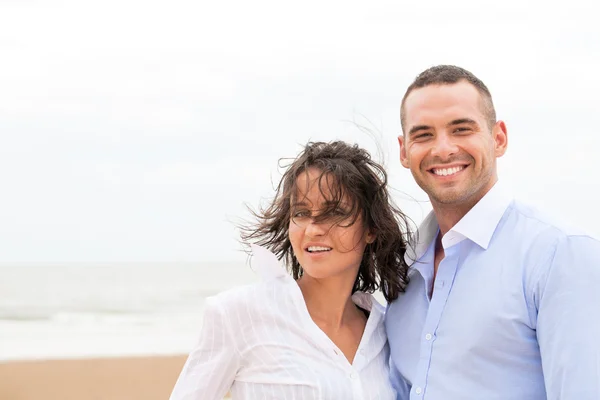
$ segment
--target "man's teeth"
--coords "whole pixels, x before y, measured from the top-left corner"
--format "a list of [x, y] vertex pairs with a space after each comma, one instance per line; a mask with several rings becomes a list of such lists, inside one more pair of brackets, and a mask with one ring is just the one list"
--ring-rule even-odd
[[308, 249], [309, 252], [314, 252], [329, 251], [332, 249], [328, 247], [315, 246], [312, 246], [308, 247]]
[[433, 169], [433, 173], [437, 175], [444, 176], [451, 175], [456, 173], [464, 169], [466, 167], [462, 166], [456, 166], [458, 167], [449, 168]]

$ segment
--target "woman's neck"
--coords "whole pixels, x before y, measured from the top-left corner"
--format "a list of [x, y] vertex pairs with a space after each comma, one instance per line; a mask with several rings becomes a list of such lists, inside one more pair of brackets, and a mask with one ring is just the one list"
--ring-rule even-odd
[[302, 293], [309, 313], [312, 319], [319, 325], [323, 325], [333, 329], [338, 329], [347, 324], [362, 313], [352, 301], [351, 297], [354, 280], [350, 281], [347, 277], [331, 277], [324, 279], [316, 279], [305, 275], [297, 281]]

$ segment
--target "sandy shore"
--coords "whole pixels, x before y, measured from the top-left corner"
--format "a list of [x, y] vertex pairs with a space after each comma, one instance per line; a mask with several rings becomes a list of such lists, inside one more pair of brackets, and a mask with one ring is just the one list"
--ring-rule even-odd
[[5, 400], [143, 400], [167, 400], [187, 356], [139, 357], [63, 360], [35, 361], [24, 361], [0, 363], [0, 399]]

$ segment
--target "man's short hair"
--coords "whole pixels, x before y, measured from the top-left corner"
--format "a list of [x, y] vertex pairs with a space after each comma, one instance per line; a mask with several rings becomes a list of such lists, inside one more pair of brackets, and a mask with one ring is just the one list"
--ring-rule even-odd
[[480, 94], [482, 110], [486, 118], [490, 130], [496, 122], [496, 114], [491, 94], [486, 85], [472, 73], [460, 67], [452, 65], [438, 65], [427, 69], [419, 74], [407, 89], [402, 100], [400, 113], [401, 115], [401, 125], [404, 133], [405, 117], [405, 110], [404, 108], [406, 99], [413, 90], [432, 85], [448, 85], [457, 83], [461, 81], [466, 81], [475, 87]]

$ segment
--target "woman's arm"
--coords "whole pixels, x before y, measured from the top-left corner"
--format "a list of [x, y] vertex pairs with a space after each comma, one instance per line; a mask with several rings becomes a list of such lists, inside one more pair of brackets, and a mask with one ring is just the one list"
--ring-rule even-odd
[[240, 356], [235, 344], [229, 323], [221, 306], [215, 298], [207, 298], [199, 342], [190, 354], [176, 383], [169, 400], [222, 400], [225, 395], [230, 388], [234, 380], [240, 364]]

